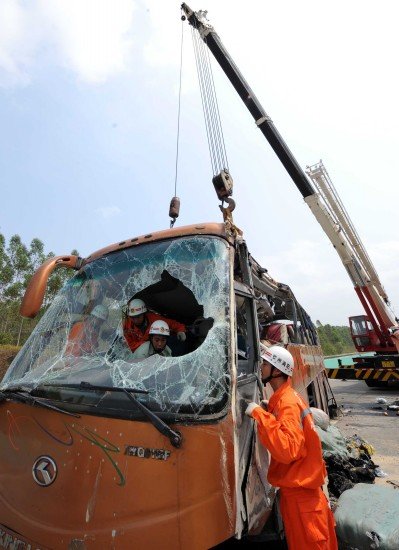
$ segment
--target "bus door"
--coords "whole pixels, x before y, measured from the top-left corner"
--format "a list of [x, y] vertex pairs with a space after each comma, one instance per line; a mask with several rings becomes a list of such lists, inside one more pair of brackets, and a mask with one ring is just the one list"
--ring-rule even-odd
[[237, 379], [237, 409], [236, 436], [238, 444], [237, 466], [238, 470], [237, 483], [237, 525], [242, 532], [245, 525], [249, 534], [256, 534], [260, 532], [271, 512], [274, 496], [274, 490], [268, 483], [266, 478], [269, 464], [269, 457], [267, 451], [258, 441], [255, 423], [245, 415], [246, 402], [257, 401], [262, 390], [258, 376], [259, 362], [258, 328], [253, 294], [250, 288], [242, 283], [235, 281]]

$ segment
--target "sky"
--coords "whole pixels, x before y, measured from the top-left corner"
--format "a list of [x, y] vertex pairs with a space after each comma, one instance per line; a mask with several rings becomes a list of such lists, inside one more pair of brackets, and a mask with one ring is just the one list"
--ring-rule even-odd
[[[189, 25], [180, 21], [180, 2], [169, 0], [0, 0], [0, 230], [7, 238], [18, 233], [26, 244], [37, 236], [56, 254], [65, 254], [76, 248], [83, 257], [108, 244], [169, 227], [169, 202], [174, 193], [181, 36], [183, 27], [182, 88], [177, 193], [182, 203], [177, 225], [222, 220], [211, 180], [212, 175]], [[205, 9], [220, 38], [303, 169], [322, 159], [398, 313], [399, 243], [397, 237], [398, 178], [395, 161], [399, 144], [399, 83], [397, 67], [398, 42], [396, 2], [288, 0], [282, 2], [261, 1], [193, 0], [192, 9]], [[230, 170], [234, 180], [235, 222], [243, 230], [250, 252], [276, 279], [289, 285], [315, 322], [346, 325], [348, 316], [362, 313], [362, 309], [340, 260], [301, 196], [218, 65], [212, 63]]]

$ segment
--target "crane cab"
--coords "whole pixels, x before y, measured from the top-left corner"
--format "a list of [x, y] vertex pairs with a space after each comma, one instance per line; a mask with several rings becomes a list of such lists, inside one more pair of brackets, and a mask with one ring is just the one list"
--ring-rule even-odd
[[366, 352], [375, 351], [377, 347], [380, 347], [381, 343], [372, 324], [366, 315], [359, 315], [349, 317], [349, 323], [351, 335], [353, 341], [357, 351], [362, 352]]

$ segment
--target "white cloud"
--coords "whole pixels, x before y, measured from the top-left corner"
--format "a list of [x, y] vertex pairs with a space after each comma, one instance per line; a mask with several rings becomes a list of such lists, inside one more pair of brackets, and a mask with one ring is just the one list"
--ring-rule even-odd
[[121, 210], [118, 206], [112, 205], [114, 206], [108, 206], [100, 207], [94, 211], [99, 214], [105, 219], [109, 219], [120, 215], [122, 211]]
[[19, 3], [14, 0], [3, 0], [0, 3], [0, 86], [8, 87], [17, 84], [26, 84], [29, 80], [27, 66], [31, 64], [32, 60], [32, 55], [36, 48], [37, 38], [36, 28], [33, 20], [31, 21], [33, 28], [29, 28], [29, 8], [23, 8]]
[[133, 19], [134, 4], [132, 0], [78, 0], [59, 0], [55, 1], [39, 0], [39, 7], [53, 30], [53, 39], [59, 51], [63, 64], [77, 73], [81, 79], [90, 82], [103, 82], [111, 75], [123, 71], [126, 67], [128, 53], [132, 45], [132, 37], [130, 31]]
[[120, 0], [116, 3], [112, 0], [37, 0], [30, 4], [23, 4], [13, 0], [3, 0], [0, 4], [0, 85], [7, 86], [26, 84], [29, 80], [34, 65], [47, 55], [52, 56], [54, 62], [72, 71], [83, 81], [91, 83], [101, 83], [111, 76], [125, 70], [128, 64], [128, 59], [132, 46], [132, 27], [135, 4], [133, 0]]

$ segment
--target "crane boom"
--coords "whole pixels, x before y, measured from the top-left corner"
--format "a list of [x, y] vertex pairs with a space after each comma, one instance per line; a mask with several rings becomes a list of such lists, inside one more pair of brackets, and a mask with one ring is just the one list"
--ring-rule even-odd
[[367, 279], [377, 290], [384, 302], [389, 306], [389, 300], [373, 264], [337, 192], [321, 159], [320, 162], [306, 168], [306, 172], [312, 181], [320, 197], [322, 197], [331, 214], [335, 219], [345, 237], [350, 245], [354, 257], [365, 274]]
[[202, 11], [194, 12], [187, 4], [183, 3], [181, 7], [189, 22], [199, 33], [246, 106], [250, 112], [259, 128], [268, 141], [304, 198], [315, 193], [315, 192], [309, 180], [271, 120], [232, 59], [215, 31], [206, 18], [206, 12]]

